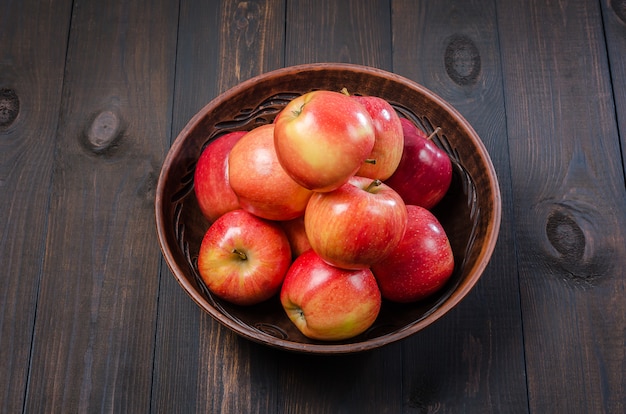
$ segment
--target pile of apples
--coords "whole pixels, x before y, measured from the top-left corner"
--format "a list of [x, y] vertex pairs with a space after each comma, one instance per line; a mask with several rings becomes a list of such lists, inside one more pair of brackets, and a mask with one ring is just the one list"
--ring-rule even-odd
[[378, 316], [383, 300], [404, 303], [422, 300], [440, 289], [453, 273], [454, 259], [449, 240], [441, 225], [430, 210], [443, 198], [451, 183], [452, 171], [450, 159], [411, 121], [398, 115], [389, 102], [379, 97], [351, 95], [345, 92], [318, 90], [298, 96], [284, 107], [273, 122], [247, 131], [230, 132], [212, 141], [201, 153], [194, 175], [194, 189], [201, 212], [211, 223], [201, 243], [198, 258], [198, 271], [209, 290], [218, 297], [238, 305], [253, 305], [278, 295], [288, 317], [305, 336], [319, 340], [344, 340], [366, 331]]

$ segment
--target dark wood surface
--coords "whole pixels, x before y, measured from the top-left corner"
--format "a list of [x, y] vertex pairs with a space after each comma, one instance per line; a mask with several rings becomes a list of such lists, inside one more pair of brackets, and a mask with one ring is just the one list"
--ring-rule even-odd
[[[626, 143], [626, 3], [622, 0], [553, 1], [463, 0], [454, 1], [358, 0], [245, 1], [151, 0], [69, 1], [6, 0], [0, 3], [0, 362], [0, 413], [88, 412], [335, 413], [623, 413], [626, 409], [626, 196], [623, 147]], [[499, 178], [503, 201], [502, 222], [497, 249], [481, 281], [461, 304], [433, 326], [405, 340], [374, 351], [349, 356], [315, 357], [282, 352], [238, 338], [201, 311], [175, 282], [161, 256], [156, 237], [153, 201], [159, 169], [172, 141], [194, 113], [221, 92], [252, 76], [285, 66], [314, 62], [350, 62], [390, 70], [424, 85], [454, 105], [475, 128], [489, 150]]]

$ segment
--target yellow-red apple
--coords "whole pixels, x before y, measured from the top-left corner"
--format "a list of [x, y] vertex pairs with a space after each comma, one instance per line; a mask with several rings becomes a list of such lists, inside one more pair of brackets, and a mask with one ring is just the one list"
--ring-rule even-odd
[[380, 181], [362, 177], [353, 176], [347, 183], [332, 192], [323, 193], [315, 192], [311, 198], [304, 215], [305, 230], [312, 248], [324, 260], [332, 265], [348, 269], [364, 268], [385, 258], [398, 245], [404, 234], [407, 223], [407, 213], [405, 205], [400, 196], [392, 189]]
[[241, 208], [262, 218], [273, 220], [290, 220], [303, 214], [312, 192], [295, 182], [284, 170], [278, 160], [274, 146], [274, 124], [267, 124], [251, 130], [239, 140], [231, 150], [229, 156], [229, 179], [230, 185], [238, 198]]
[[381, 295], [375, 279], [370, 269], [349, 270], [337, 268], [326, 263], [312, 250], [308, 250], [297, 258], [290, 267], [284, 279], [280, 294], [281, 303], [288, 317], [305, 336], [313, 339], [333, 341], [351, 338], [367, 330], [375, 321], [381, 306]]
[[362, 105], [350, 97], [338, 92], [321, 90], [307, 93], [294, 99], [280, 112], [275, 121], [275, 146], [279, 161], [285, 170], [296, 182], [309, 189], [322, 192], [331, 191], [344, 184], [361, 166], [372, 150], [375, 140], [375, 132], [370, 115]]
[[209, 227], [201, 243], [198, 259], [198, 271], [207, 288], [215, 295], [232, 303], [240, 305], [251, 305], [267, 300], [278, 292], [291, 262], [291, 252], [287, 237], [277, 223], [262, 219], [243, 210], [239, 209], [227, 213], [220, 217]]
[[402, 125], [399, 116], [390, 104], [385, 100], [379, 97], [373, 96], [361, 96], [353, 95], [352, 98], [356, 100], [364, 106], [372, 119], [375, 132], [375, 142], [372, 150], [366, 161], [356, 173], [356, 175], [374, 179], [386, 180], [394, 173], [400, 162], [403, 153], [404, 139]]

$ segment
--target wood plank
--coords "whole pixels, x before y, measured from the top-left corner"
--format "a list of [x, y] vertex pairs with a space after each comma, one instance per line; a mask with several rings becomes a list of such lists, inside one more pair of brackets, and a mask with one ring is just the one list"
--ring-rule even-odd
[[161, 161], [169, 143], [178, 5], [177, 0], [148, 1], [74, 2], [67, 58], [66, 76], [57, 140], [49, 221], [34, 338], [33, 355], [26, 406], [28, 412], [147, 412], [150, 406], [160, 256], [154, 228], [154, 191]]
[[[163, 265], [159, 305], [159, 319], [155, 357], [155, 376], [152, 407], [155, 412], [273, 412], [276, 404], [276, 351], [240, 338], [203, 313], [183, 291]], [[178, 47], [176, 67], [176, 88], [172, 138], [176, 135], [199, 109], [220, 93], [248, 78], [282, 66], [284, 35], [284, 1], [204, 2], [183, 0], [181, 4]]]
[[[325, 358], [297, 355], [287, 355], [280, 359], [280, 395], [278, 412], [326, 413], [347, 412], [371, 413], [400, 412], [402, 408], [402, 381], [403, 359], [400, 345], [396, 344], [362, 354], [333, 358]], [[366, 65], [391, 70], [392, 65], [391, 44], [391, 18], [389, 1], [383, 0], [363, 2], [355, 0], [337, 2], [329, 0], [320, 1], [316, 0], [287, 3], [285, 59], [286, 65], [317, 62], [342, 62]]]
[[38, 1], [5, 1], [0, 4], [0, 267], [0, 361], [3, 373], [0, 377], [0, 412], [22, 412], [27, 385], [33, 330], [40, 279], [50, 193], [56, 129], [61, 97], [64, 64], [71, 11], [71, 1], [56, 2], [54, 6]]
[[326, 0], [310, 1], [288, 2], [287, 13], [287, 30], [285, 50], [285, 65], [289, 66], [303, 63], [328, 62], [354, 63], [386, 69], [391, 69], [392, 40], [390, 36], [390, 18], [389, 1], [378, 0], [365, 2], [354, 0], [340, 1]]
[[622, 151], [622, 157], [626, 175], [626, 67], [626, 0], [615, 0], [607, 2], [601, 2], [603, 15], [604, 28], [607, 45], [609, 64], [617, 118]]
[[408, 407], [424, 411], [465, 412], [527, 412], [524, 355], [514, 240], [508, 151], [498, 36], [498, 24], [494, 1], [488, 0], [433, 2], [414, 2], [406, 0], [394, 0], [392, 4], [394, 37], [394, 71], [424, 85], [452, 104], [472, 125], [487, 147], [497, 173], [503, 199], [501, 227], [497, 247], [481, 280], [467, 298], [447, 316], [425, 331], [405, 342], [404, 400]]
[[519, 271], [525, 339], [530, 408], [532, 412], [623, 412], [626, 357], [624, 350], [626, 323], [626, 280], [623, 263], [625, 257], [626, 201], [619, 142], [600, 2], [547, 2], [533, 1], [497, 1], [511, 163], [516, 242], [519, 258]]

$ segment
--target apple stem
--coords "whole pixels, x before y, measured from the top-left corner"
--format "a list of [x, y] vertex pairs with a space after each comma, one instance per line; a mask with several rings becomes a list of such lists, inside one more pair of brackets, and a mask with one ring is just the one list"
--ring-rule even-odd
[[431, 140], [437, 133], [441, 131], [441, 127], [437, 127], [427, 138], [427, 140]]
[[350, 96], [350, 94], [348, 90], [346, 90], [348, 89], [344, 87], [341, 89], [341, 93], [342, 93], [347, 96]]
[[374, 165], [376, 164], [376, 159], [367, 159], [363, 162]]
[[382, 181], [378, 179], [374, 179], [366, 188], [365, 191], [369, 192], [376, 187], [380, 186], [382, 183]]
[[233, 249], [232, 252], [234, 254], [238, 255], [241, 260], [247, 260], [247, 256], [244, 252], [237, 249]]
[[305, 105], [305, 103], [304, 103], [296, 110], [294, 110], [292, 111], [293, 115], [297, 117], [298, 116], [301, 114]]

